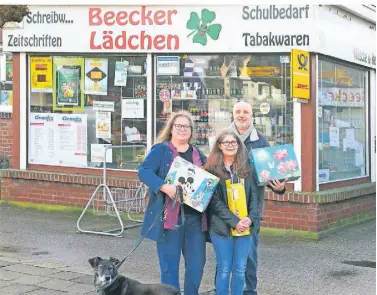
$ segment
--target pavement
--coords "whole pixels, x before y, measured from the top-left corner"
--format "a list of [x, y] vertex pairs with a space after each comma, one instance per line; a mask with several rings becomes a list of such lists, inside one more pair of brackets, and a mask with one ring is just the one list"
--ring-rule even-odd
[[[0, 205], [0, 295], [26, 294], [30, 295], [97, 294], [93, 285], [93, 274], [87, 259], [96, 256], [107, 257], [112, 256], [122, 259], [134, 246], [139, 237], [139, 227], [127, 229], [120, 238], [96, 235], [80, 234], [76, 233], [76, 223], [79, 214], [58, 212], [45, 212], [36, 210]], [[374, 220], [342, 230], [316, 241], [282, 236], [261, 236], [259, 248], [260, 257], [259, 276], [259, 295], [268, 295], [272, 294], [291, 295], [311, 294], [315, 295], [334, 294], [363, 295], [376, 294], [376, 222]], [[154, 283], [159, 281], [158, 263], [154, 243], [145, 239], [140, 246], [121, 267], [120, 272], [123, 274], [146, 283]], [[212, 245], [207, 244], [207, 262], [201, 286], [202, 294], [212, 294], [214, 269], [215, 261]], [[117, 227], [116, 220], [108, 216], [88, 216], [83, 217], [81, 228], [94, 228], [109, 229]], [[182, 282], [184, 265], [182, 261], [180, 278]]]

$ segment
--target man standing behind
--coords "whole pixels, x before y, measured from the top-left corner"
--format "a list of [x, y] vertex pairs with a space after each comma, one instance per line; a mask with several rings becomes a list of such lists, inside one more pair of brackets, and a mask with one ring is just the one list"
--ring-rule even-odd
[[[253, 120], [253, 114], [251, 105], [242, 101], [235, 104], [233, 108], [233, 118], [234, 120], [231, 125], [232, 131], [239, 135], [241, 139], [244, 143], [248, 151], [259, 148], [268, 147], [269, 145], [268, 141], [262, 133], [256, 130], [252, 122]], [[250, 253], [249, 251], [246, 273], [246, 287], [243, 293], [245, 295], [257, 295], [257, 284], [258, 248], [260, 225], [260, 221], [253, 225], [257, 226], [252, 235]], [[277, 180], [272, 180], [268, 186], [271, 189], [276, 193], [280, 194], [284, 194], [285, 190], [285, 184], [286, 180], [280, 182]], [[264, 212], [264, 187], [260, 186], [258, 191], [259, 199], [259, 210], [261, 218], [263, 218]]]

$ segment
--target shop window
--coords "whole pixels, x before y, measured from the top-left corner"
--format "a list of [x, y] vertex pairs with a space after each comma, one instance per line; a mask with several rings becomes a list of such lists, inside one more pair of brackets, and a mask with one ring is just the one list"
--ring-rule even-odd
[[318, 105], [318, 123], [319, 172], [318, 170], [319, 183], [322, 183], [365, 176], [367, 172], [366, 165], [367, 154], [366, 135], [366, 118], [367, 108], [366, 81], [367, 73], [363, 70], [345, 66], [329, 61], [319, 61], [319, 67], [318, 96], [319, 100]]
[[232, 109], [235, 102], [242, 100], [252, 104], [253, 110], [255, 127], [266, 136], [271, 145], [278, 145], [288, 143], [293, 143], [293, 107], [290, 95], [290, 79], [289, 56], [277, 54], [251, 54], [249, 55], [191, 55], [169, 56], [157, 56], [155, 60], [156, 66], [155, 82], [156, 86], [155, 112], [156, 116], [155, 133], [156, 138], [171, 113], [180, 109], [189, 110], [196, 122], [196, 142], [207, 155], [211, 144], [219, 131], [230, 126], [232, 119]]
[[6, 68], [2, 69], [1, 69], [5, 74], [5, 79], [2, 80], [0, 84], [0, 112], [10, 113], [12, 112], [13, 98], [13, 55], [9, 53], [4, 53], [6, 58], [6, 64], [1, 66], [3, 66]]
[[48, 56], [29, 56], [29, 65], [30, 88], [29, 145], [28, 158], [30, 164], [36, 164], [78, 167], [103, 167], [103, 155], [104, 147], [108, 145], [121, 145], [123, 148], [111, 149], [107, 152], [106, 163], [108, 168], [133, 170], [137, 168], [139, 162], [143, 159], [147, 141], [147, 97], [146, 56]]

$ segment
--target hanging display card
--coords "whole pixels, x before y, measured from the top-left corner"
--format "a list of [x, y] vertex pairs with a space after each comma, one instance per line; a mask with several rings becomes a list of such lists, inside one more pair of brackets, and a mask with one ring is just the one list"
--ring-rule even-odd
[[122, 118], [144, 118], [144, 99], [122, 99]]
[[111, 139], [111, 112], [107, 112], [100, 111], [96, 112], [96, 138]]
[[117, 61], [115, 65], [115, 69], [114, 86], [121, 86], [125, 87], [127, 84], [127, 80], [128, 68], [129, 62], [127, 61]]
[[52, 57], [30, 57], [30, 82], [31, 92], [40, 92], [51, 93], [53, 85], [52, 76]]
[[108, 89], [108, 59], [93, 58], [91, 59], [86, 57], [85, 62], [85, 94], [100, 95], [107, 95]]

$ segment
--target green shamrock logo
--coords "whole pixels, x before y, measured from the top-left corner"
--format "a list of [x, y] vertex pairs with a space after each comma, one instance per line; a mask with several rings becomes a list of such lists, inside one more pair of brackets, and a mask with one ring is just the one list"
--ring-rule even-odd
[[216, 16], [215, 12], [206, 9], [201, 10], [201, 19], [196, 12], [191, 12], [190, 17], [185, 27], [190, 30], [194, 30], [186, 37], [189, 37], [194, 34], [193, 41], [195, 43], [199, 43], [203, 45], [207, 45], [207, 35], [213, 40], [218, 40], [220, 32], [223, 27], [219, 24], [210, 24], [215, 20]]

